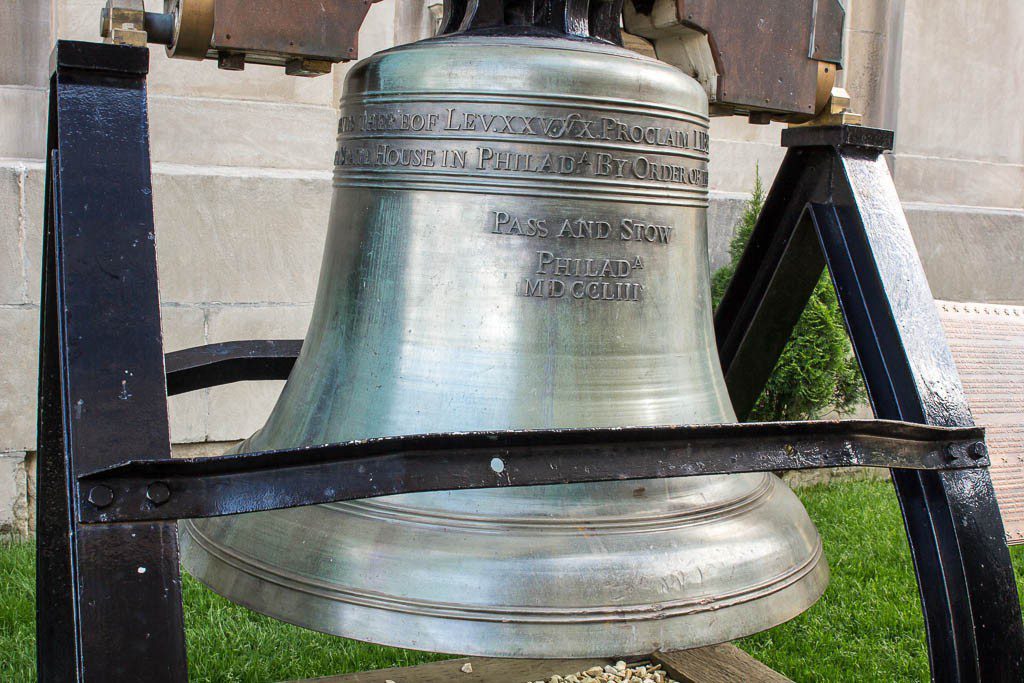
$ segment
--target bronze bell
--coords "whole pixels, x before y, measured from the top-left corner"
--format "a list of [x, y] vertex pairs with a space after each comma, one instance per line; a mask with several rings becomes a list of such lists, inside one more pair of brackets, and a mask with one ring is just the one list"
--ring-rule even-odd
[[[706, 223], [709, 101], [697, 82], [675, 68], [593, 37], [572, 37], [538, 26], [537, 16], [515, 15], [528, 26], [467, 30], [380, 53], [359, 63], [348, 73], [338, 133], [334, 202], [313, 319], [299, 360], [266, 426], [239, 448], [246, 452], [393, 435], [458, 431], [635, 426], [735, 422], [716, 353], [711, 313]], [[214, 590], [249, 608], [313, 629], [377, 643], [433, 651], [506, 657], [622, 656], [725, 642], [790, 620], [816, 602], [829, 578], [820, 538], [797, 498], [773, 475], [754, 474], [416, 494], [181, 523], [185, 567]], [[447, 25], [460, 24], [449, 5]]]

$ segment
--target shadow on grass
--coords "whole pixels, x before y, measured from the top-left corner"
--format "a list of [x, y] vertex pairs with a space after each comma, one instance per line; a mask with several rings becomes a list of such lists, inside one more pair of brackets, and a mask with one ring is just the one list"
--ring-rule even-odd
[[[787, 624], [738, 642], [742, 648], [795, 681], [925, 681], [929, 679], [922, 620], [910, 558], [895, 497], [888, 482], [851, 482], [797, 491], [823, 536], [833, 579], [823, 598], [810, 610]], [[282, 681], [419, 663], [445, 657], [371, 645], [310, 632], [254, 613], [222, 599], [186, 575], [184, 588], [191, 680], [217, 683]], [[17, 683], [34, 681], [34, 548], [30, 542], [0, 544], [0, 681]], [[1019, 588], [1024, 571], [1024, 547], [1012, 550]]]

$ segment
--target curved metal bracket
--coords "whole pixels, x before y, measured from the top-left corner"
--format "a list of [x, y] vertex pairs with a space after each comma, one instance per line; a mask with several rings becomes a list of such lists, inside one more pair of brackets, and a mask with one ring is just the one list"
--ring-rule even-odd
[[301, 349], [303, 340], [257, 340], [220, 343], [173, 352], [166, 355], [167, 393], [171, 396], [239, 381], [272, 380], [287, 380]]

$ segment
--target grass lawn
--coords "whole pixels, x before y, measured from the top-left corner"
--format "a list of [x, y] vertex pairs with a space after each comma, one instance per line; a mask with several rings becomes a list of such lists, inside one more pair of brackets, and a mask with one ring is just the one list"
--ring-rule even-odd
[[[778, 628], [740, 641], [739, 646], [796, 681], [925, 681], [928, 675], [922, 620], [906, 542], [891, 485], [885, 482], [854, 482], [802, 490], [800, 496], [823, 535], [833, 581], [821, 601], [804, 615]], [[379, 647], [325, 636], [274, 621], [223, 600], [185, 576], [185, 599], [191, 678], [196, 681], [278, 681], [424, 662], [441, 656]], [[28, 543], [0, 545], [0, 682], [34, 681], [34, 547]], [[1024, 573], [1024, 547], [1012, 550], [1019, 583]]]

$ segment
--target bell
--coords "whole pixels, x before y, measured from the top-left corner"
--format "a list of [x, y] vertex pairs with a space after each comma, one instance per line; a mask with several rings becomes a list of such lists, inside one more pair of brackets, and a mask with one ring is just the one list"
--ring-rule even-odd
[[[699, 83], [673, 67], [602, 41], [484, 31], [440, 37], [376, 54], [348, 73], [340, 118], [333, 207], [313, 319], [299, 359], [265, 427], [238, 448], [246, 452], [396, 435], [458, 431], [639, 426], [735, 422], [716, 351], [711, 312], [707, 234], [708, 100]], [[737, 475], [413, 494], [181, 523], [184, 565], [194, 576], [235, 603], [303, 627], [366, 641], [421, 650], [500, 657], [618, 657], [725, 642], [787, 621], [814, 604], [827, 585], [828, 571], [817, 531], [794, 494], [774, 474]]]

